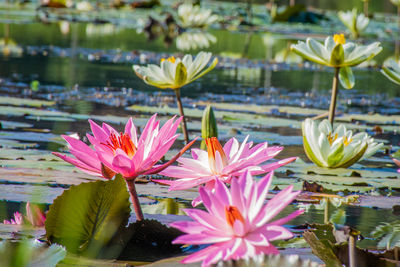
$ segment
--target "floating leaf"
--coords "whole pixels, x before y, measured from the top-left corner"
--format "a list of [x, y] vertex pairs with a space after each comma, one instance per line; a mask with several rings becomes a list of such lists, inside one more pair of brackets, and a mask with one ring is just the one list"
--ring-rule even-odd
[[280, 248], [307, 248], [309, 247], [306, 241], [301, 237], [296, 237], [288, 240], [281, 240], [273, 241], [273, 245]]
[[309, 260], [305, 260], [301, 259], [299, 255], [265, 255], [261, 254], [247, 259], [242, 259], [234, 261], [218, 262], [216, 266], [221, 267], [229, 267], [240, 266], [247, 267], [268, 266], [280, 266], [303, 267], [321, 267], [324, 265]]
[[125, 181], [119, 174], [114, 180], [90, 182], [81, 184], [64, 191], [62, 195], [58, 197], [50, 207], [45, 224], [47, 238], [51, 241], [62, 245], [66, 247], [68, 251], [75, 253], [82, 253], [95, 257], [99, 250], [106, 245], [118, 229], [126, 224], [130, 214], [130, 203]]

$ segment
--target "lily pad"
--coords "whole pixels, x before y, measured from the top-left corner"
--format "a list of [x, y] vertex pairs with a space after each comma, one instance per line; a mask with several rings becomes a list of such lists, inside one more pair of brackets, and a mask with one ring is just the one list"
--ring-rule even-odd
[[119, 175], [113, 180], [92, 182], [88, 183], [83, 183], [64, 191], [62, 195], [55, 199], [48, 212], [45, 224], [46, 232], [46, 236], [50, 242], [63, 245], [70, 252], [93, 256], [97, 256], [100, 251], [110, 240], [119, 228], [125, 226], [129, 218], [130, 212], [129, 196], [124, 178]]

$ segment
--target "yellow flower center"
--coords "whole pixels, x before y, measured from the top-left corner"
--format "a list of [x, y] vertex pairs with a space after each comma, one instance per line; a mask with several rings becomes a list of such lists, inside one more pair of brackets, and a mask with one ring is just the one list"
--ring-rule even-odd
[[233, 226], [235, 221], [238, 220], [242, 222], [243, 224], [245, 223], [245, 219], [244, 218], [240, 212], [237, 207], [233, 206], [227, 206], [226, 205], [225, 210], [226, 219], [228, 223], [232, 228]]
[[332, 133], [329, 133], [327, 136], [328, 142], [329, 140], [330, 145], [332, 145], [334, 141], [338, 138], [338, 134], [337, 133], [333, 136], [332, 137]]
[[336, 44], [340, 44], [344, 45], [346, 42], [346, 40], [344, 34], [335, 34], [333, 38], [333, 40], [334, 40]]
[[350, 138], [350, 139], [346, 136], [343, 141], [343, 142], [345, 146], [349, 145], [352, 141], [352, 138]]
[[[338, 136], [337, 132], [333, 137], [332, 133], [329, 133], [327, 136], [327, 138], [331, 146], [338, 137]], [[353, 139], [352, 138], [348, 138], [346, 135], [343, 140], [343, 144], [346, 146], [347, 146], [351, 143]]]
[[172, 56], [166, 59], [164, 58], [162, 58], [161, 61], [162, 62], [166, 60], [172, 63], [175, 63], [176, 60], [174, 56]]

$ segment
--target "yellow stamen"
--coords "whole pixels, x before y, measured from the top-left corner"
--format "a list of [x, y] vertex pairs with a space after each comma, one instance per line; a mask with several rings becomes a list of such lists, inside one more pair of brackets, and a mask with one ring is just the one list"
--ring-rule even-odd
[[346, 40], [344, 34], [335, 34], [333, 38], [333, 40], [334, 40], [336, 44], [340, 44], [344, 45], [346, 42]]
[[168, 58], [167, 59], [163, 58], [162, 57], [161, 62], [165, 61], [166, 60], [167, 60], [172, 63], [175, 63], [176, 60], [174, 56], [172, 56]]
[[349, 145], [352, 141], [352, 138], [349, 139], [347, 136], [345, 136], [343, 142], [345, 146]]
[[336, 132], [335, 136], [332, 136], [332, 133], [329, 133], [327, 136], [328, 142], [329, 140], [330, 145], [332, 145], [334, 141], [338, 138], [338, 134]]
[[244, 225], [245, 221], [242, 215], [238, 209], [234, 206], [227, 206], [226, 208], [225, 206], [225, 211], [226, 219], [228, 223], [232, 228], [233, 226], [235, 221], [238, 220], [242, 222]]

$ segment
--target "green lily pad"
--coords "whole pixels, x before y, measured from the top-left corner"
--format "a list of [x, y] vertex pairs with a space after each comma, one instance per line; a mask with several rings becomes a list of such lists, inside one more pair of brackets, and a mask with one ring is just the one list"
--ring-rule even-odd
[[118, 174], [114, 180], [90, 182], [74, 186], [67, 190], [60, 196], [55, 199], [48, 212], [45, 224], [46, 232], [46, 236], [50, 242], [60, 244], [66, 247], [68, 251], [85, 255], [96, 256], [102, 248], [106, 245], [121, 226], [125, 226], [130, 215], [130, 207], [129, 196], [124, 178]]
[[55, 101], [40, 100], [27, 98], [20, 98], [8, 96], [0, 96], [0, 105], [7, 105], [18, 106], [37, 107], [44, 107], [51, 106], [55, 105]]

